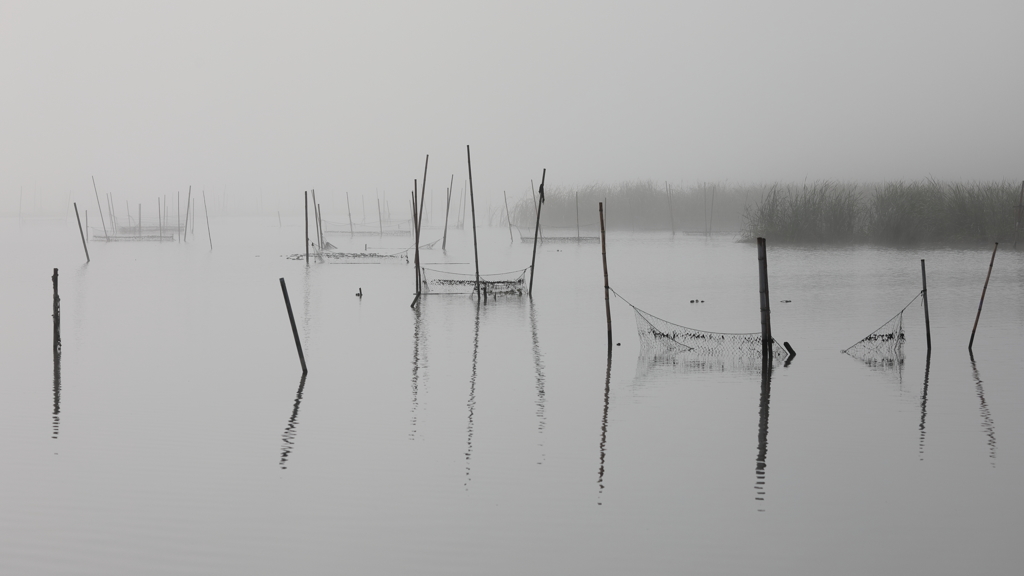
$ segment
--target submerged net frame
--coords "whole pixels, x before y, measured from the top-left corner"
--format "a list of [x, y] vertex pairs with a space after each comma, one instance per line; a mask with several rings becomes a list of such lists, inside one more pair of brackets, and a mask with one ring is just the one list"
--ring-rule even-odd
[[903, 346], [906, 338], [903, 326], [903, 315], [907, 308], [923, 295], [923, 289], [895, 315], [869, 334], [851, 346], [841, 351], [873, 367], [884, 368], [898, 367], [904, 362]]
[[[476, 292], [477, 279], [476, 274], [458, 273], [422, 267], [421, 281], [423, 293], [432, 294], [472, 294]], [[480, 274], [479, 283], [481, 292], [490, 295], [516, 295], [521, 296], [525, 291], [525, 278], [526, 272], [530, 268], [494, 274]]]
[[[680, 325], [655, 316], [637, 307], [610, 288], [608, 289], [627, 304], [634, 310], [642, 352], [647, 355], [656, 359], [667, 359], [682, 355], [690, 359], [707, 358], [730, 359], [745, 364], [744, 360], [761, 359], [763, 344], [761, 333], [737, 333], [715, 332]], [[789, 352], [773, 338], [771, 345], [771, 356], [780, 359], [789, 358]], [[736, 362], [726, 362], [716, 361], [715, 365], [726, 366]]]

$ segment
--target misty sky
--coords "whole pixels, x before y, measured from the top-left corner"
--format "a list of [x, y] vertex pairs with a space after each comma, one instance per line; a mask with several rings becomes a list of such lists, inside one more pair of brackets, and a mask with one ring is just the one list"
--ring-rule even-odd
[[465, 145], [472, 145], [475, 189], [486, 198], [522, 194], [546, 167], [550, 186], [642, 179], [680, 183], [898, 179], [1021, 180], [1024, 173], [1024, 2], [864, 1], [518, 2], [57, 2], [0, 0], [0, 194], [9, 198], [20, 190], [90, 193], [93, 174], [104, 190], [125, 196], [170, 193], [190, 185], [234, 193], [315, 189], [333, 192], [408, 194], [414, 178], [422, 178], [424, 154], [431, 154], [430, 189], [443, 192], [453, 171], [459, 189], [466, 176]]

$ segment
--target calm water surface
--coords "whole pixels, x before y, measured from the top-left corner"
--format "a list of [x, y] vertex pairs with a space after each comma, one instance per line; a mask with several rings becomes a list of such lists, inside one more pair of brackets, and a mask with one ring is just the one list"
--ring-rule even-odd
[[[88, 266], [73, 222], [0, 220], [0, 453], [5, 464], [0, 497], [0, 572], [7, 574], [331, 574], [344, 573], [503, 574], [627, 573], [776, 574], [1017, 574], [1024, 559], [1024, 419], [1024, 254], [1007, 249], [998, 254], [971, 359], [966, 348], [991, 250], [913, 250], [768, 247], [773, 330], [798, 350], [797, 359], [766, 374], [748, 365], [695, 366], [652, 363], [641, 354], [631, 307], [613, 296], [614, 355], [607, 361], [600, 244], [542, 244], [532, 300], [503, 297], [481, 306], [466, 296], [428, 296], [413, 310], [414, 268], [406, 264], [303, 263], [283, 258], [303, 248], [297, 220], [213, 219], [213, 252], [203, 231], [187, 243], [91, 243]], [[756, 246], [725, 237], [618, 234], [609, 238], [610, 284], [631, 303], [668, 320], [717, 332], [759, 331]], [[925, 354], [923, 308], [916, 302], [905, 312], [906, 360], [901, 369], [878, 370], [839, 352], [889, 319], [919, 292], [921, 258], [927, 259], [933, 350]], [[529, 266], [531, 244], [509, 242], [507, 229], [480, 229], [482, 272], [500, 272]], [[472, 233], [449, 232], [448, 250], [425, 250], [426, 265], [472, 272]], [[51, 348], [52, 268], [60, 268], [63, 340], [58, 380]], [[279, 287], [286, 278], [310, 372], [302, 379]], [[409, 239], [329, 236], [341, 250], [405, 246]]]

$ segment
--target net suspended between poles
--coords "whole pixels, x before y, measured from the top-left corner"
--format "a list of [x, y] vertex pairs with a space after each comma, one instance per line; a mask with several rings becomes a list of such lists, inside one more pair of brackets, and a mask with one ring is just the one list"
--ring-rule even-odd
[[[658, 317], [635, 306], [612, 289], [608, 289], [632, 308], [635, 314], [641, 347], [644, 353], [660, 356], [682, 354], [694, 357], [717, 357], [760, 358], [762, 354], [762, 337], [760, 332], [748, 333], [730, 333], [706, 331], [677, 324]], [[789, 355], [785, 348], [773, 339], [771, 349], [772, 357], [785, 360]]]
[[903, 345], [906, 339], [903, 324], [903, 313], [925, 292], [921, 291], [905, 306], [894, 316], [877, 329], [851, 346], [841, 352], [863, 361], [872, 366], [885, 367], [903, 363]]
[[[473, 294], [476, 290], [476, 274], [458, 273], [433, 269], [423, 267], [421, 276], [423, 292], [431, 294]], [[522, 295], [525, 291], [525, 276], [528, 268], [502, 273], [480, 274], [480, 291], [490, 295]]]

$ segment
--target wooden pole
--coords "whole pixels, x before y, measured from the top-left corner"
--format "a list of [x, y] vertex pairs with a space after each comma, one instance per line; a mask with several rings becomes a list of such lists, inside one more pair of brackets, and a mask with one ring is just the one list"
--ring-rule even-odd
[[927, 349], [930, 354], [931, 346], [930, 321], [929, 313], [927, 287], [925, 260], [921, 258], [922, 287], [922, 291], [926, 331], [926, 337]]
[[212, 245], [212, 235], [210, 231], [210, 226], [209, 219], [208, 208], [205, 195], [205, 190], [203, 191], [204, 207], [204, 213], [206, 220], [208, 231], [208, 235], [210, 246], [211, 252], [213, 248]]
[[354, 230], [352, 222], [349, 195], [348, 191], [346, 191], [346, 206], [347, 204], [348, 217], [350, 225], [350, 236], [354, 236]]
[[537, 249], [539, 241], [541, 210], [544, 202], [544, 186], [546, 175], [546, 167], [542, 173], [542, 181], [539, 188], [539, 193], [540, 199], [537, 208], [537, 215], [535, 229], [535, 233], [533, 249], [533, 253], [530, 270], [530, 281], [528, 291], [528, 296], [532, 298], [532, 289], [535, 272], [535, 265]]
[[377, 201], [378, 215], [379, 231], [381, 238], [383, 233], [382, 226], [383, 221], [382, 219], [382, 215], [379, 195], [378, 194]]
[[309, 261], [309, 228], [308, 223], [309, 217], [308, 210], [309, 194], [307, 190], [304, 194], [304, 204], [305, 226], [305, 245], [306, 263], [308, 267]]
[[425, 202], [425, 198], [427, 178], [427, 170], [429, 162], [429, 154], [427, 154], [425, 160], [424, 173], [423, 177], [424, 183], [420, 193], [420, 201], [417, 206], [419, 212], [418, 217], [418, 228], [422, 228], [422, 219], [424, 210], [426, 205]]
[[1015, 227], [1014, 242], [1014, 249], [1016, 249], [1020, 225], [1021, 225], [1022, 215], [1024, 215], [1024, 182], [1022, 180], [1020, 197]]
[[766, 242], [764, 238], [757, 238], [759, 273], [760, 297], [760, 311], [762, 330], [762, 357], [767, 358], [771, 357], [772, 344], [773, 343], [771, 330], [768, 277], [767, 271]]
[[580, 240], [580, 234], [579, 215], [578, 194], [578, 190], [575, 194], [576, 219], [577, 227], [577, 237], [578, 243]]
[[78, 224], [83, 244], [84, 249], [87, 257], [87, 263], [90, 262], [87, 246], [79, 214], [77, 207], [77, 203], [75, 203], [74, 206], [76, 214], [76, 220]]
[[179, 243], [181, 243], [182, 236], [181, 235], [180, 205], [180, 191], [177, 191], [177, 199], [176, 216], [177, 220], [176, 233]]
[[608, 353], [610, 359], [613, 345], [612, 328], [612, 324], [610, 310], [610, 303], [608, 273], [606, 250], [604, 208], [603, 203], [599, 201], [599, 212], [601, 231], [602, 255], [602, 259], [604, 275], [604, 287], [606, 310], [608, 345]]
[[186, 212], [185, 226], [184, 233], [184, 241], [187, 242], [188, 225], [189, 221], [190, 209], [191, 203], [190, 199], [191, 195], [191, 186], [189, 186], [188, 197], [187, 195]]
[[416, 196], [418, 183], [414, 178], [414, 189], [412, 192], [412, 207], [413, 215], [412, 222], [414, 230], [414, 264], [416, 268], [415, 278], [416, 280], [416, 291], [417, 299], [421, 292], [421, 273], [419, 255], [419, 247], [420, 231], [417, 217], [418, 209]]
[[508, 223], [509, 230], [510, 236], [510, 243], [514, 243], [514, 236], [513, 238], [511, 219], [510, 212], [508, 207], [507, 198], [507, 192], [503, 191], [504, 200], [506, 209], [506, 215]]
[[480, 297], [480, 280], [477, 237], [475, 215], [475, 206], [471, 166], [470, 146], [467, 144], [467, 159], [469, 179], [469, 193], [474, 243], [475, 279], [475, 284], [478, 301]]
[[442, 249], [444, 252], [446, 249], [446, 242], [447, 230], [450, 208], [450, 202], [452, 194], [454, 174], [452, 174], [450, 182], [450, 186], [448, 187], [446, 203], [446, 210], [444, 230], [443, 234]]
[[294, 317], [284, 278], [280, 278], [280, 283], [294, 339], [304, 376], [307, 372], [307, 369]]
[[158, 227], [159, 241], [162, 242], [163, 213], [161, 209], [160, 199], [158, 196]]
[[58, 289], [58, 269], [54, 267], [52, 276], [53, 290], [53, 350], [55, 354], [59, 354], [61, 347], [60, 324], [60, 299]]
[[99, 200], [98, 194], [98, 190], [95, 183], [95, 179], [93, 175], [92, 181], [94, 188], [94, 193], [95, 193], [100, 215], [101, 217], [101, 222], [103, 226], [105, 239], [109, 240], [109, 238], [103, 217], [103, 209], [102, 205]]
[[972, 351], [973, 343], [980, 316], [992, 269], [996, 252], [998, 248], [998, 241], [994, 247], [981, 297], [975, 322], [973, 327], [969, 344], [969, 351]]
[[320, 234], [320, 227], [319, 220], [318, 205], [315, 194], [315, 189], [311, 189], [310, 193], [311, 193], [313, 207], [314, 209], [314, 225], [316, 241], [316, 245], [322, 250], [322, 244]]

